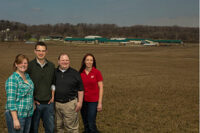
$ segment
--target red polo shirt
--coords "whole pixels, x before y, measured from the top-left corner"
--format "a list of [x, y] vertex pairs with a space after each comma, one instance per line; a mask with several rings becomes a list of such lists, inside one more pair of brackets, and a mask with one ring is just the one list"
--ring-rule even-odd
[[90, 71], [88, 75], [86, 73], [84, 69], [82, 73], [81, 72], [81, 77], [83, 82], [84, 88], [84, 101], [89, 102], [98, 102], [99, 96], [99, 90], [98, 83], [99, 81], [103, 81], [103, 79], [100, 71], [93, 67], [91, 71]]

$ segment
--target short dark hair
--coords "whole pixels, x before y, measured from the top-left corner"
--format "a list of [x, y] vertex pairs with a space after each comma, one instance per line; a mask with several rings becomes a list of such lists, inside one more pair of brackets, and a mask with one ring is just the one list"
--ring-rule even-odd
[[60, 57], [64, 55], [67, 55], [69, 59], [70, 59], [69, 55], [66, 53], [60, 53], [58, 57], [58, 60], [60, 60]]
[[15, 64], [21, 64], [24, 59], [28, 60], [26, 61], [29, 62], [29, 60], [27, 56], [22, 54], [18, 54], [15, 58], [15, 60], [13, 64], [13, 70], [16, 71], [17, 69], [17, 68]]
[[35, 51], [38, 45], [39, 46], [44, 46], [46, 49], [47, 51], [47, 45], [43, 42], [37, 42], [35, 45]]

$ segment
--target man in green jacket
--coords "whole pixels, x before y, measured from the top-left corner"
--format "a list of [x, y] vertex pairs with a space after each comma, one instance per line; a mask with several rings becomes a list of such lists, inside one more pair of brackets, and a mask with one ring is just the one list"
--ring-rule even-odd
[[43, 42], [39, 42], [35, 45], [35, 48], [34, 52], [36, 56], [36, 58], [30, 62], [29, 63], [28, 69], [27, 71], [31, 78], [34, 84], [35, 89], [34, 92], [34, 100], [36, 107], [36, 108], [33, 115], [31, 127], [31, 132], [36, 133], [38, 133], [38, 129], [40, 120], [40, 118], [42, 119], [44, 128], [46, 133], [53, 133], [54, 131], [54, 95], [55, 89], [51, 87], [52, 85], [54, 75], [54, 71], [55, 65], [51, 62], [46, 59], [47, 47], [47, 45]]

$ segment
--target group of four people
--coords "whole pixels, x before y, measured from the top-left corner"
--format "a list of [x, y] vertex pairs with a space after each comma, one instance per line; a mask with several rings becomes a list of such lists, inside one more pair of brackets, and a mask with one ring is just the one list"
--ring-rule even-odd
[[79, 133], [79, 120], [78, 113], [81, 109], [81, 114], [84, 126], [84, 133], [98, 133], [96, 125], [96, 118], [97, 112], [102, 110], [103, 84], [103, 79], [100, 71], [96, 67], [96, 62], [95, 57], [91, 54], [86, 54], [83, 58], [79, 72], [70, 67], [70, 57], [65, 53], [60, 54], [58, 58], [58, 66], [56, 69], [54, 64], [46, 59], [47, 49], [46, 43], [38, 42], [35, 46], [34, 52], [36, 56], [36, 58], [30, 62], [26, 55], [20, 54], [16, 56], [13, 66], [14, 72], [7, 80], [5, 85], [7, 98], [5, 117], [9, 133], [38, 133], [40, 119], [42, 119], [44, 128], [46, 133], [53, 133], [55, 130], [57, 133], [61, 133], [65, 130], [71, 133]]

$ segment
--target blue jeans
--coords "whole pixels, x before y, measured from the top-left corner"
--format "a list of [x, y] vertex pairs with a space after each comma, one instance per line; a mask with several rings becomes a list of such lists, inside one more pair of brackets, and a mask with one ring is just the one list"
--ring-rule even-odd
[[38, 133], [39, 124], [40, 122], [40, 118], [41, 118], [43, 122], [43, 126], [45, 129], [45, 133], [54, 133], [54, 103], [49, 103], [51, 104], [43, 104], [37, 105], [36, 103], [36, 108], [33, 115], [32, 120], [31, 129], [31, 133]]
[[29, 133], [31, 124], [31, 117], [19, 118], [18, 117], [20, 124], [20, 129], [18, 130], [14, 129], [13, 120], [12, 116], [9, 110], [6, 110], [5, 115], [7, 125], [8, 131], [8, 133]]
[[98, 131], [96, 125], [97, 108], [98, 102], [85, 102], [84, 100], [83, 105], [81, 110], [81, 114], [84, 126], [85, 132], [86, 133], [98, 133]]

